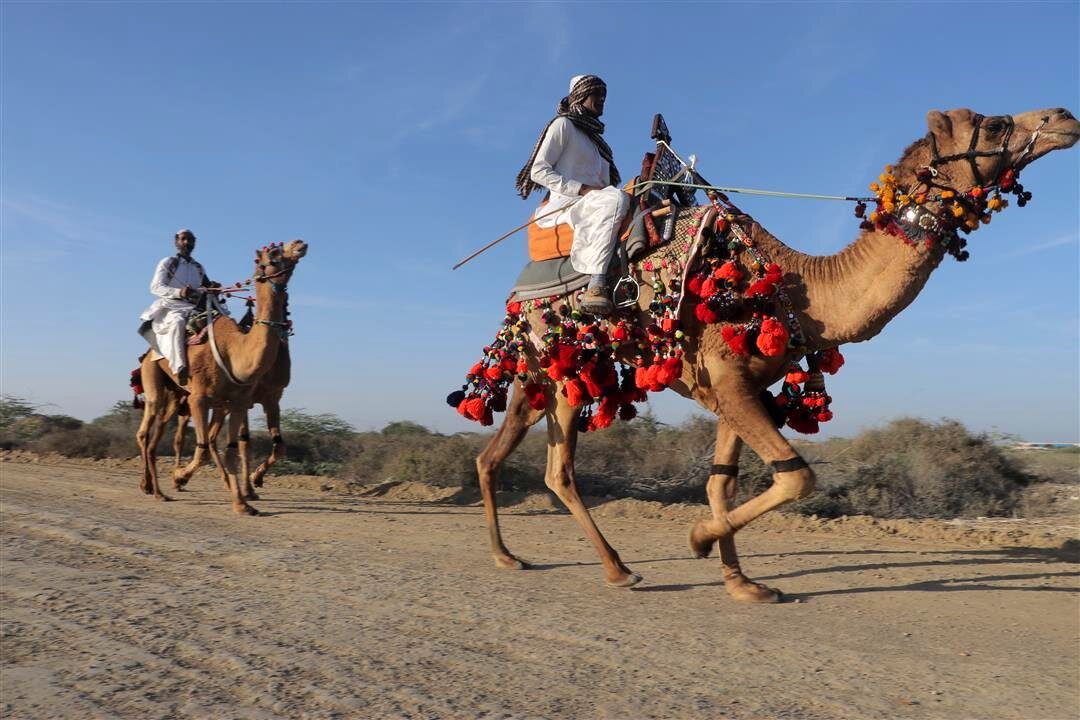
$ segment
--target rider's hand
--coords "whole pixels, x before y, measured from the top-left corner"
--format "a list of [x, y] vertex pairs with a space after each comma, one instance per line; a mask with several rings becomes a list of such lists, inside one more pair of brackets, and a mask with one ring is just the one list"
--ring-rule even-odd
[[196, 293], [194, 289], [190, 286], [186, 286], [180, 289], [180, 295], [181, 299], [187, 300], [191, 300], [195, 298]]

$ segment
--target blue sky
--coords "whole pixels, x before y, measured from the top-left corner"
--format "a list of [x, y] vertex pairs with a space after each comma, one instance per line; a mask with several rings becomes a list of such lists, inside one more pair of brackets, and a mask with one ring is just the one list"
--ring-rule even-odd
[[[664, 112], [679, 150], [699, 155], [699, 167], [713, 183], [817, 193], [858, 194], [925, 129], [925, 111], [965, 106], [990, 115], [1059, 106], [1080, 112], [1080, 4], [1069, 3], [588, 3], [6, 3], [0, 4], [2, 160], [0, 270], [2, 390], [89, 420], [128, 395], [126, 377], [142, 348], [134, 332], [155, 261], [170, 253], [174, 230], [190, 226], [200, 238], [196, 254], [214, 278], [228, 282], [249, 276], [254, 247], [302, 236], [312, 247], [292, 282], [294, 379], [283, 404], [339, 414], [363, 430], [407, 418], [445, 432], [474, 428], [442, 403], [497, 329], [506, 292], [527, 257], [519, 235], [455, 272], [452, 263], [525, 219], [532, 205], [515, 197], [512, 181], [573, 74], [596, 73], [608, 81], [607, 136], [625, 177], [641, 163], [653, 112]], [[1045, 157], [1023, 175], [1035, 198], [1027, 208], [1011, 208], [973, 236], [970, 262], [945, 261], [919, 298], [872, 342], [842, 348], [849, 362], [829, 384], [836, 420], [823, 427], [833, 434], [849, 434], [899, 415], [958, 418], [974, 429], [1014, 433], [1031, 440], [1078, 440], [1080, 152]], [[801, 200], [745, 199], [739, 204], [789, 245], [809, 253], [834, 253], [857, 236], [850, 205]], [[697, 408], [674, 395], [652, 401], [660, 420], [678, 422]]]

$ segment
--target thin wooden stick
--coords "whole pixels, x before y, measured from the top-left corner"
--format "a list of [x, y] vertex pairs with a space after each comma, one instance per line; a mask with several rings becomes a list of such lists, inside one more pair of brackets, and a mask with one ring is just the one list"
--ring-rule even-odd
[[453, 266], [451, 270], [455, 270], [480, 254], [486, 251], [508, 237], [525, 228], [538, 220], [563, 211], [570, 207], [579, 201], [582, 196], [575, 199], [566, 205], [560, 207], [535, 217], [529, 221], [511, 230], [463, 259]]

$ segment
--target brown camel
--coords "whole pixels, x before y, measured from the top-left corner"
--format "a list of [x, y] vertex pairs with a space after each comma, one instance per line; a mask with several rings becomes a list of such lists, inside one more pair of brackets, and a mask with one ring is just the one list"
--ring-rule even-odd
[[[214, 321], [213, 329], [222, 360], [232, 377], [220, 368], [214, 358], [209, 343], [189, 348], [190, 380], [186, 388], [188, 405], [195, 428], [197, 445], [192, 461], [185, 467], [174, 472], [174, 483], [181, 487], [202, 463], [209, 446], [208, 414], [212, 407], [229, 414], [229, 442], [224, 463], [219, 463], [228, 478], [234, 513], [255, 515], [259, 513], [246, 502], [248, 476], [247, 457], [238, 456], [239, 439], [255, 385], [277, 362], [285, 329], [285, 288], [297, 263], [307, 253], [307, 244], [300, 240], [295, 240], [283, 246], [272, 245], [257, 252], [254, 282], [256, 301], [254, 328], [245, 335], [231, 318], [219, 317]], [[156, 447], [167, 421], [180, 408], [181, 392], [166, 361], [147, 355], [142, 362], [141, 371], [146, 400], [143, 419], [137, 435], [144, 467], [141, 489], [159, 499], [169, 500], [160, 490], [156, 470]]]
[[[263, 407], [268, 431], [271, 436], [272, 448], [270, 455], [256, 467], [245, 487], [244, 496], [249, 500], [259, 499], [252, 486], [262, 488], [264, 475], [276, 462], [285, 456], [285, 446], [280, 427], [280, 400], [290, 381], [291, 371], [291, 361], [288, 343], [281, 345], [276, 361], [269, 371], [256, 383], [251, 395], [251, 408], [257, 403]], [[173, 446], [176, 472], [181, 470], [186, 431], [190, 417], [186, 407], [182, 405], [179, 410]], [[217, 438], [224, 421], [224, 412], [215, 408], [212, 417], [209, 436], [210, 453], [222, 474], [225, 487], [229, 487], [228, 477], [223, 467], [216, 445]], [[246, 415], [240, 432], [239, 449], [242, 458], [248, 458], [248, 419]], [[174, 488], [180, 492], [185, 485], [174, 479]]]
[[[696, 523], [690, 533], [692, 553], [702, 558], [718, 543], [726, 589], [737, 601], [778, 602], [781, 593], [747, 578], [740, 568], [734, 534], [760, 515], [813, 492], [816, 476], [775, 426], [758, 394], [781, 378], [790, 364], [803, 356], [790, 350], [775, 357], [736, 356], [722, 337], [722, 324], [703, 325], [685, 307], [679, 320], [686, 335], [682, 376], [671, 387], [718, 416], [714, 465], [706, 487], [712, 516]], [[812, 257], [789, 248], [758, 225], [748, 221], [747, 229], [761, 252], [784, 269], [783, 284], [806, 336], [805, 353], [870, 339], [914, 300], [946, 252], [942, 245], [908, 244], [894, 236], [874, 229], [864, 230], [853, 243], [833, 256]], [[984, 119], [967, 109], [928, 113], [929, 133], [906, 150], [893, 171], [900, 189], [919, 185], [928, 165], [935, 165], [944, 184], [965, 190], [998, 177], [1007, 167], [1017, 171], [1053, 150], [1071, 147], [1080, 136], [1080, 123], [1061, 108]], [[560, 497], [596, 547], [609, 585], [627, 587], [640, 581], [605, 540], [579, 496], [575, 480], [574, 461], [579, 413], [554, 383], [546, 384], [547, 408], [534, 411], [517, 382], [502, 425], [476, 460], [494, 561], [498, 567], [522, 569], [526, 565], [506, 549], [499, 530], [495, 499], [496, 476], [502, 463], [541, 416], [547, 420], [548, 456], [545, 483]], [[772, 487], [737, 507], [731, 507], [736, 491], [738, 458], [744, 442], [775, 469]], [[646, 283], [639, 301], [643, 314], [653, 296]], [[532, 310], [527, 319], [532, 327], [543, 327], [539, 310]], [[536, 349], [528, 348], [531, 371], [537, 371]], [[670, 273], [661, 272], [663, 285], [669, 285]]]

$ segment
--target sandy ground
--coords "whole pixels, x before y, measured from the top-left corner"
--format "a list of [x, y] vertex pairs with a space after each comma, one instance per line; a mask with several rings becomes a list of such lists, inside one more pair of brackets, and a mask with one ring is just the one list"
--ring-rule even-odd
[[778, 518], [740, 534], [745, 567], [753, 576], [789, 593], [790, 603], [751, 607], [729, 601], [718, 581], [718, 560], [689, 560], [685, 539], [689, 520], [704, 510], [618, 500], [595, 508], [603, 531], [645, 581], [635, 590], [605, 589], [595, 554], [569, 516], [553, 511], [546, 497], [526, 499], [502, 514], [509, 548], [537, 566], [529, 571], [497, 570], [489, 560], [481, 508], [439, 500], [439, 492], [386, 486], [364, 496], [319, 488], [326, 480], [272, 480], [258, 506], [267, 517], [234, 518], [216, 478], [202, 471], [178, 502], [158, 503], [139, 494], [131, 465], [10, 461], [0, 464], [2, 527], [2, 715], [11, 718], [476, 718], [1076, 718], [1080, 713], [1080, 586], [1074, 526], [1064, 523], [879, 523], [860, 518], [829, 522]]

